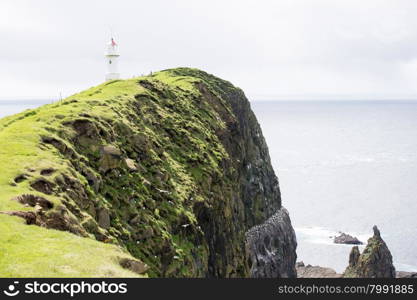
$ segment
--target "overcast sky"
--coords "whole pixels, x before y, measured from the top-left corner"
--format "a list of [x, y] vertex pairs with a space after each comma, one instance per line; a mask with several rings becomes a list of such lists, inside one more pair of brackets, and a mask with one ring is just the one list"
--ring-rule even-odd
[[200, 68], [229, 80], [244, 90], [251, 100], [270, 99], [417, 99], [417, 0], [258, 0], [254, 1], [208, 0], [112, 0], [74, 0], [68, 1], [36, 0], [0, 0], [0, 99], [28, 98], [33, 99], [57, 97], [61, 91], [64, 97], [102, 82], [105, 74], [104, 49], [112, 28], [121, 53], [120, 70], [123, 78], [173, 67], [186, 66]]

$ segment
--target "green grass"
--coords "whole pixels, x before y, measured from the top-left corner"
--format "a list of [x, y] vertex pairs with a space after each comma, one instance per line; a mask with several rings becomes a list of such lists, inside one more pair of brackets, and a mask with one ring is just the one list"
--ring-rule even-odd
[[[0, 214], [0, 276], [64, 276], [84, 277], [131, 276], [136, 275], [121, 268], [117, 258], [122, 256], [141, 259], [150, 266], [149, 276], [204, 276], [204, 272], [195, 267], [208, 262], [208, 244], [194, 214], [194, 204], [204, 203], [209, 207], [216, 207], [215, 217], [222, 221], [227, 231], [233, 224], [231, 202], [232, 194], [240, 190], [227, 176], [226, 172], [234, 172], [231, 160], [218, 134], [226, 129], [226, 121], [233, 122], [234, 118], [230, 105], [221, 96], [227, 93], [240, 92], [229, 83], [196, 69], [181, 68], [159, 72], [150, 76], [107, 82], [57, 102], [1, 119], [0, 128], [0, 212], [34, 210], [11, 199], [17, 196], [30, 193], [41, 196], [54, 203], [54, 210], [64, 207], [68, 215], [87, 231], [88, 237], [83, 238], [70, 233], [24, 224], [22, 219]], [[124, 159], [135, 160], [139, 170], [132, 172], [121, 163], [120, 167], [106, 174], [100, 171], [100, 148], [109, 144], [120, 149]], [[32, 188], [30, 184], [40, 179], [60, 183], [51, 195], [46, 195]], [[90, 123], [94, 130], [93, 136], [77, 133], [71, 123], [80, 119]], [[97, 213], [101, 208], [111, 213], [111, 228], [99, 228]], [[43, 137], [58, 139], [67, 147], [71, 156], [42, 141]], [[93, 174], [101, 183], [98, 191], [89, 184], [86, 173]], [[63, 178], [68, 178], [77, 185], [62, 191], [58, 190]], [[231, 239], [231, 251], [239, 252], [242, 245]], [[51, 175], [41, 175], [42, 170], [51, 168], [56, 171]], [[15, 178], [24, 174], [28, 179], [16, 183]], [[129, 222], [135, 217], [140, 221], [137, 226]], [[199, 90], [198, 85], [203, 85], [206, 91]], [[226, 161], [229, 169], [222, 169]], [[182, 225], [189, 225], [187, 232]]]
[[118, 247], [114, 245], [107, 245], [91, 239], [84, 238], [65, 232], [41, 228], [36, 226], [23, 224], [22, 220], [16, 217], [0, 215], [0, 263], [1, 277], [138, 277], [137, 274], [122, 268], [118, 262], [118, 258], [130, 257], [130, 255], [123, 251]]
[[[103, 104], [121, 95], [131, 97], [144, 89], [130, 81], [118, 81], [106, 83], [72, 96], [65, 100], [20, 113], [0, 120], [0, 139], [2, 146], [0, 150], [0, 211], [33, 210], [9, 199], [27, 193], [41, 195], [56, 204], [61, 202], [60, 198], [52, 195], [46, 196], [30, 188], [28, 180], [15, 184], [13, 179], [20, 175], [26, 174], [35, 178], [41, 178], [40, 171], [44, 169], [51, 168], [64, 173], [68, 173], [68, 161], [53, 149], [40, 149], [39, 144], [42, 135], [48, 136], [66, 120], [84, 112], [92, 113], [103, 118], [113, 118], [113, 111]], [[116, 245], [109, 245], [87, 238], [82, 238], [66, 232], [46, 229], [34, 225], [30, 226], [25, 225], [22, 219], [0, 214], [0, 277], [29, 277], [33, 276], [46, 277], [138, 277], [138, 275], [122, 268], [117, 261], [119, 257], [132, 257]], [[99, 99], [101, 105], [97, 105], [94, 99]]]

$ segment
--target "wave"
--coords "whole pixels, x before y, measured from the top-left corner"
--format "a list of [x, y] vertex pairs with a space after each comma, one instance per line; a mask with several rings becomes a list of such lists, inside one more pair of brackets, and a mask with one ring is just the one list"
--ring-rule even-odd
[[[322, 244], [343, 247], [352, 247], [352, 245], [340, 244], [335, 244], [333, 241], [334, 237], [339, 235], [341, 231], [322, 227], [317, 227], [312, 226], [310, 227], [295, 227], [294, 229], [296, 233], [298, 240], [302, 240], [305, 242], [316, 244]], [[358, 238], [358, 239], [364, 243], [364, 245], [359, 245], [359, 247], [365, 247], [368, 238], [372, 236], [371, 234], [367, 233], [349, 232], [345, 232], [348, 234]]]

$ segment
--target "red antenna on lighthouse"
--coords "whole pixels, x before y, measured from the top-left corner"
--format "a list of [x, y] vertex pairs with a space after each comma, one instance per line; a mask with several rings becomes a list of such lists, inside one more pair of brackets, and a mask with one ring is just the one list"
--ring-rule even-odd
[[112, 27], [109, 27], [110, 34], [111, 40], [111, 46], [113, 47], [117, 46], [117, 44], [114, 39], [114, 36]]

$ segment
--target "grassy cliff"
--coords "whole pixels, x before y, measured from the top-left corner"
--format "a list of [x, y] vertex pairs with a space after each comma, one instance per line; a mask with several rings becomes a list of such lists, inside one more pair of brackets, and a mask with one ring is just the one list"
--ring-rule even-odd
[[351, 250], [349, 258], [349, 264], [344, 273], [344, 277], [349, 278], [396, 278], [396, 272], [393, 263], [393, 259], [391, 253], [382, 237], [378, 228], [375, 225], [373, 228], [374, 234], [368, 241], [364, 250], [361, 254], [357, 246], [355, 246]]
[[270, 164], [268, 151], [259, 126], [242, 91], [227, 82], [199, 70], [180, 68], [160, 72], [145, 77], [107, 82], [58, 102], [2, 119], [0, 124], [0, 269], [2, 276], [122, 276], [227, 277], [248, 276], [250, 262], [245, 249], [245, 230], [268, 219], [281, 206], [278, 182]]

